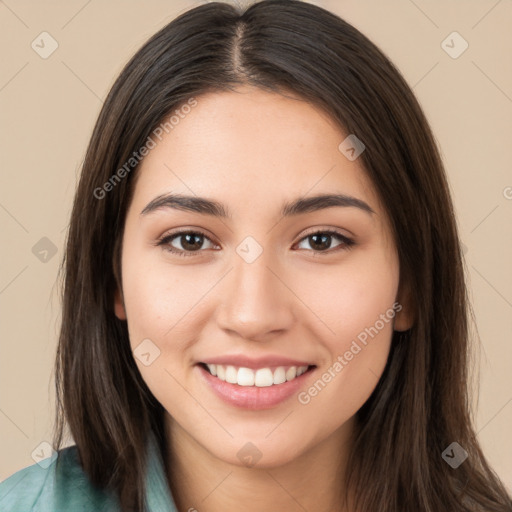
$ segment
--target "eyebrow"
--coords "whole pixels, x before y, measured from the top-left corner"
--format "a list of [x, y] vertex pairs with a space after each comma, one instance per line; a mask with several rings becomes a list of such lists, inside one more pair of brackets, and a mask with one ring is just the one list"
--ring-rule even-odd
[[[233, 218], [228, 208], [220, 202], [201, 197], [178, 194], [166, 194], [157, 197], [147, 204], [140, 215], [146, 215], [157, 210], [168, 208], [193, 212], [205, 215], [228, 219]], [[300, 197], [283, 205], [281, 211], [281, 216], [288, 217], [321, 210], [333, 207], [355, 207], [371, 215], [375, 213], [373, 209], [365, 202], [354, 197], [342, 194], [319, 194], [309, 197]]]

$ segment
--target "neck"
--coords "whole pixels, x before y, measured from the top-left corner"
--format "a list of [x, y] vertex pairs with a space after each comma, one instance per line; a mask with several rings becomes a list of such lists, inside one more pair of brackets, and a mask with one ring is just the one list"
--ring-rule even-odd
[[166, 420], [169, 443], [168, 466], [168, 481], [178, 510], [205, 512], [238, 512], [242, 505], [245, 512], [259, 512], [263, 510], [280, 510], [288, 512], [311, 510], [318, 512], [348, 512], [349, 508], [344, 503], [344, 476], [356, 418], [351, 419], [328, 437], [289, 461], [270, 467], [249, 467], [229, 463], [215, 456], [193, 438], [168, 416]]

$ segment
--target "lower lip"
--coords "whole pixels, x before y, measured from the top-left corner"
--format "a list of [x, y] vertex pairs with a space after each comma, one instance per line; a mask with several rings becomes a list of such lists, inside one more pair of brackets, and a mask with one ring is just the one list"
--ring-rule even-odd
[[200, 365], [196, 365], [202, 377], [217, 396], [230, 405], [251, 410], [255, 410], [268, 409], [274, 407], [288, 399], [293, 395], [297, 393], [304, 384], [304, 380], [313, 372], [309, 370], [300, 376], [292, 380], [281, 384], [264, 387], [248, 386], [241, 386], [237, 384], [233, 384], [223, 381], [212, 375], [204, 368]]

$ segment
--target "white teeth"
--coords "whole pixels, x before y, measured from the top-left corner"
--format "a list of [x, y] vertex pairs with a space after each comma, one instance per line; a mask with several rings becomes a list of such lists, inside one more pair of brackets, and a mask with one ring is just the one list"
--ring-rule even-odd
[[284, 367], [280, 367], [275, 370], [273, 378], [273, 384], [275, 385], [280, 384], [286, 382], [286, 373]]
[[212, 375], [220, 379], [229, 383], [248, 387], [252, 386], [261, 387], [267, 387], [281, 384], [287, 381], [290, 381], [300, 376], [307, 371], [308, 366], [299, 366], [301, 367], [292, 366], [287, 368], [282, 366], [277, 368], [273, 371], [269, 368], [262, 368], [255, 370], [249, 368], [243, 367], [238, 368], [231, 365], [226, 366], [218, 364], [207, 364], [208, 369]]
[[237, 373], [238, 373], [234, 366], [227, 366], [225, 374], [225, 378], [226, 382], [234, 384], [238, 383], [237, 382]]
[[258, 387], [267, 387], [273, 385], [273, 376], [272, 371], [268, 368], [264, 368], [256, 370], [255, 379], [255, 385]]
[[297, 369], [297, 377], [301, 375], [306, 372], [306, 371], [308, 367], [306, 366], [302, 366]]
[[216, 365], [217, 375], [217, 377], [221, 380], [225, 381], [226, 380], [226, 376], [225, 367], [221, 365]]
[[288, 381], [293, 380], [296, 376], [297, 372], [297, 368], [293, 366], [286, 371], [286, 380]]
[[246, 368], [242, 367], [238, 369], [237, 380], [238, 385], [243, 386], [254, 386], [255, 382], [255, 375], [253, 370]]

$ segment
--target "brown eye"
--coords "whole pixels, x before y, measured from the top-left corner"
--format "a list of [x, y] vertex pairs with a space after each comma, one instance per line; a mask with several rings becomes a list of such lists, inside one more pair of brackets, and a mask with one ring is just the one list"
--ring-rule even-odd
[[196, 251], [200, 249], [203, 244], [204, 239], [203, 235], [194, 233], [190, 233], [186, 234], [177, 235], [176, 239], [181, 241], [180, 245], [182, 250], [191, 251]]
[[[212, 244], [208, 248], [214, 248], [215, 244], [205, 234], [195, 231], [181, 231], [166, 236], [159, 241], [157, 245], [162, 246], [168, 251], [179, 256], [191, 256], [195, 253], [201, 253], [205, 242]], [[299, 245], [306, 241], [310, 247], [300, 247], [298, 248], [309, 250], [315, 253], [326, 253], [330, 254], [339, 250], [348, 249], [356, 243], [352, 240], [339, 232], [332, 230], [324, 230], [311, 233], [301, 239]], [[333, 247], [333, 240], [337, 239], [338, 243]]]
[[164, 246], [169, 252], [182, 256], [190, 256], [194, 253], [201, 252], [205, 241], [208, 241], [213, 247], [214, 245], [212, 241], [205, 235], [203, 233], [194, 231], [181, 231], [165, 237], [159, 241], [158, 245]]
[[[336, 231], [330, 230], [318, 231], [310, 234], [303, 238], [299, 243], [308, 242], [310, 249], [316, 252], [335, 252], [338, 250], [347, 249], [354, 245], [354, 241]], [[339, 243], [332, 248], [333, 239], [338, 239]]]

